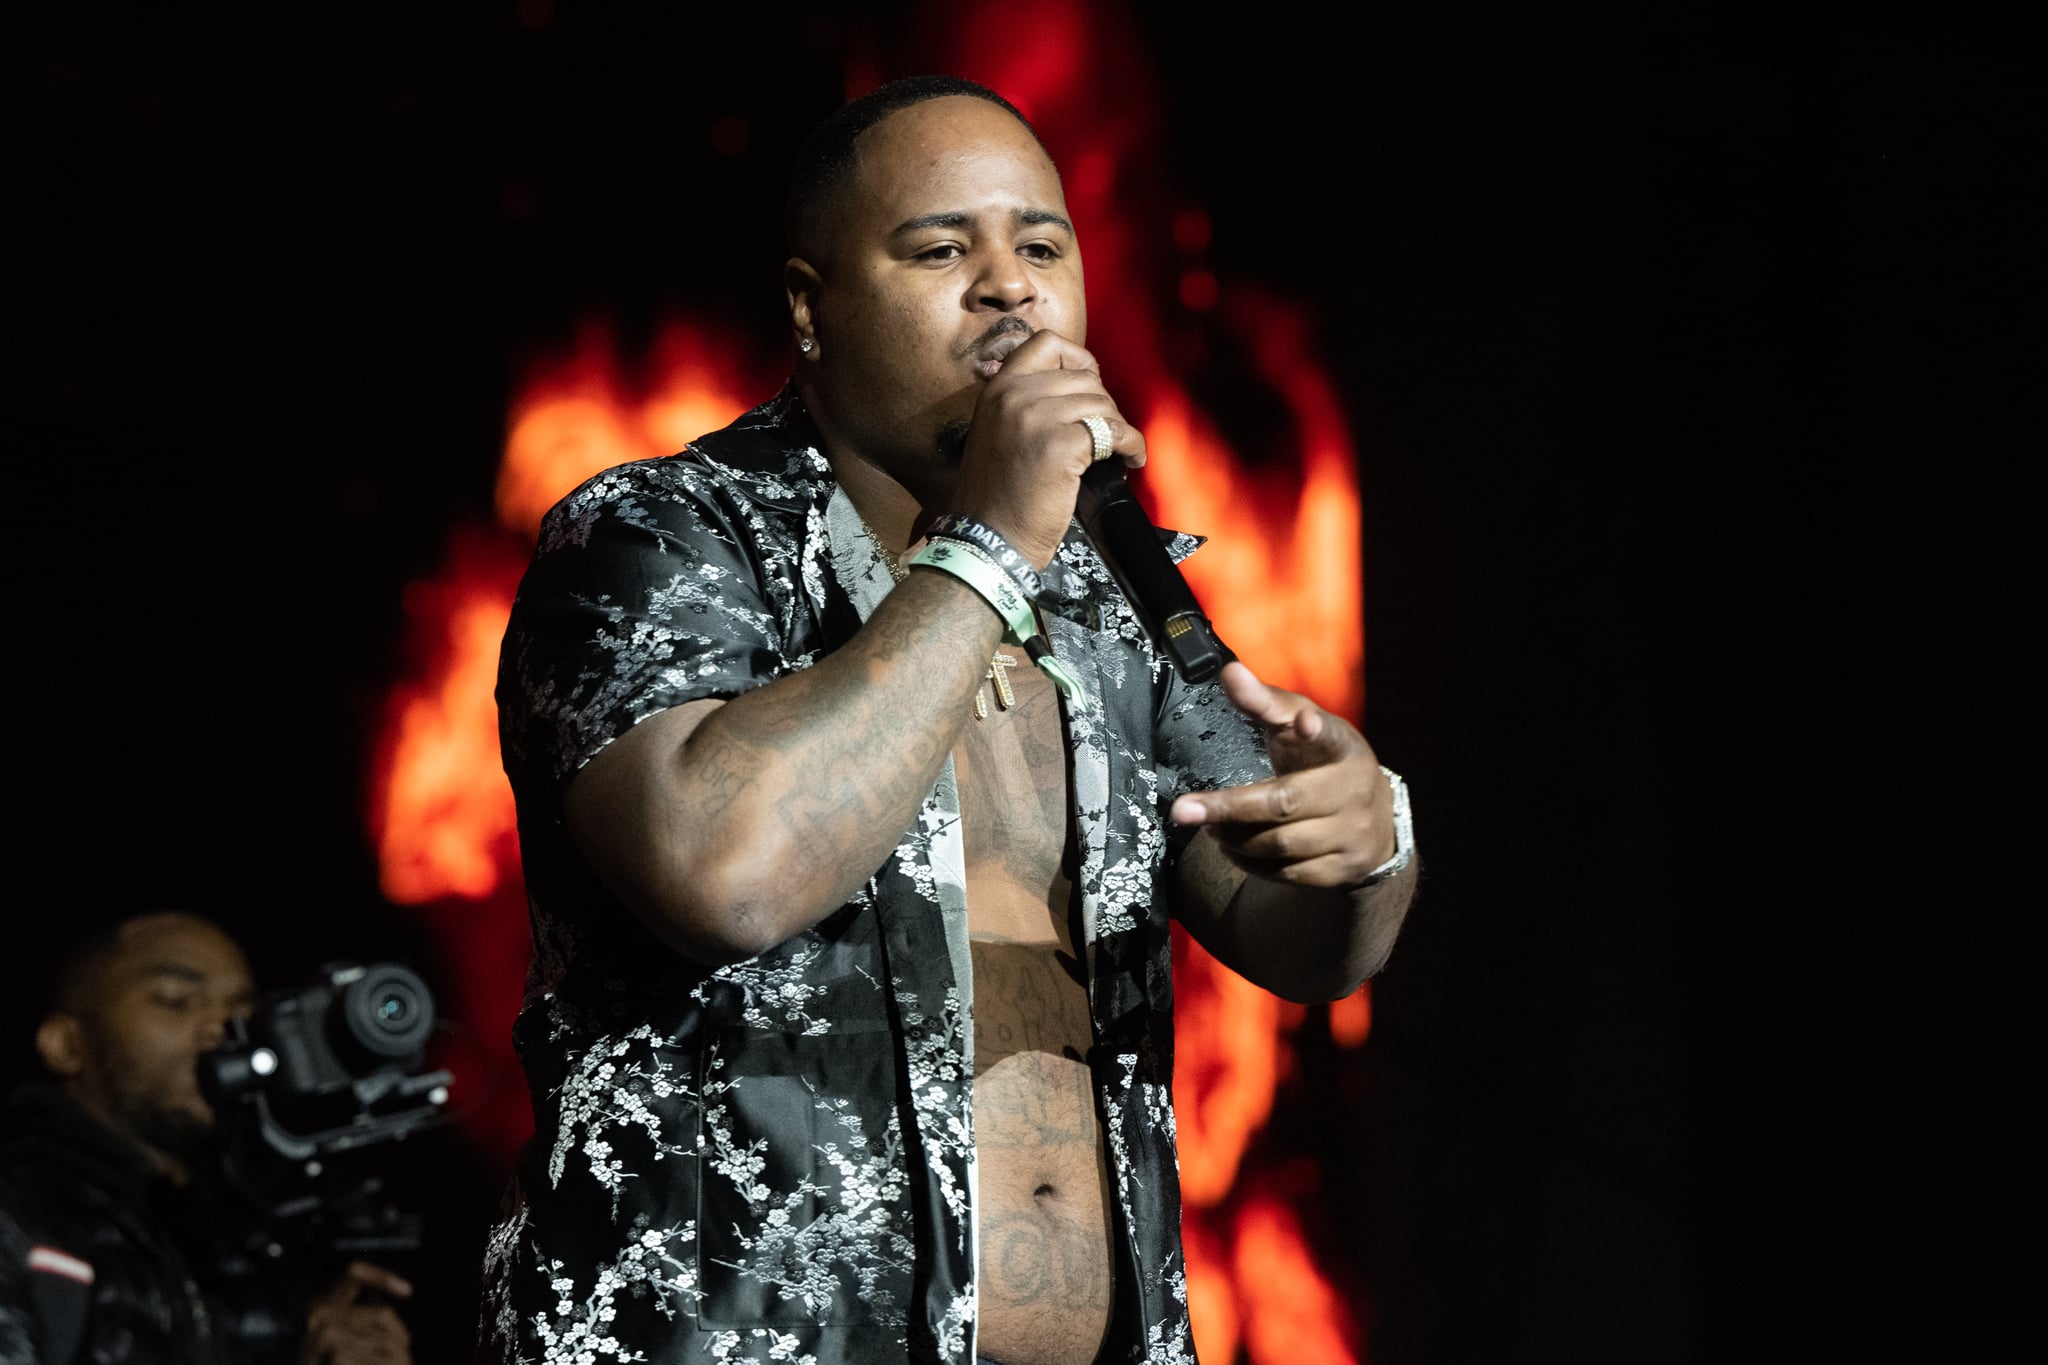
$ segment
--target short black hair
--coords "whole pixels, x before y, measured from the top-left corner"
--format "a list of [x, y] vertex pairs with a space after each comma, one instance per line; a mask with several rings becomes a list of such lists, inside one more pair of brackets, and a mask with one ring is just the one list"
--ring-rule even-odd
[[130, 910], [95, 921], [63, 947], [43, 984], [45, 1012], [77, 1014], [91, 1007], [102, 990], [107, 968], [119, 958], [130, 930], [148, 921], [176, 918], [203, 924], [232, 938], [227, 929], [214, 919], [178, 905], [164, 904]]
[[785, 207], [786, 247], [799, 255], [811, 248], [811, 237], [820, 208], [856, 164], [855, 144], [859, 136], [898, 110], [934, 99], [958, 95], [982, 99], [1007, 111], [1037, 139], [1037, 133], [1023, 113], [995, 90], [966, 78], [940, 74], [923, 74], [894, 79], [840, 106], [817, 124], [796, 153], [789, 179]]
[[52, 970], [43, 979], [45, 1011], [77, 1014], [84, 1008], [89, 997], [97, 993], [102, 975], [119, 951], [124, 920], [104, 920], [63, 947]]

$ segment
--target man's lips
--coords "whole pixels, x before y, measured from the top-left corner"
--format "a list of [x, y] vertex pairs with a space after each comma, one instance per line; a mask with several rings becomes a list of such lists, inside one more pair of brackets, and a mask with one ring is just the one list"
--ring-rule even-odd
[[1019, 319], [1012, 318], [992, 329], [990, 335], [986, 335], [973, 353], [976, 372], [984, 379], [990, 379], [1001, 370], [1003, 361], [1032, 335], [1030, 327]]

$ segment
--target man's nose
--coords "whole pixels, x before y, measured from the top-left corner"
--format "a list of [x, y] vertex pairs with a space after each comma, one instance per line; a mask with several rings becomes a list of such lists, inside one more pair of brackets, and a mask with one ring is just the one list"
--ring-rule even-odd
[[225, 1042], [228, 1036], [227, 1024], [231, 1014], [230, 1009], [203, 1009], [198, 1027], [199, 1041], [202, 1050], [209, 1050]]
[[1013, 251], [1004, 247], [984, 250], [970, 295], [970, 307], [977, 310], [987, 309], [1005, 312], [1017, 311], [1034, 301], [1037, 295], [1036, 286], [1024, 261]]

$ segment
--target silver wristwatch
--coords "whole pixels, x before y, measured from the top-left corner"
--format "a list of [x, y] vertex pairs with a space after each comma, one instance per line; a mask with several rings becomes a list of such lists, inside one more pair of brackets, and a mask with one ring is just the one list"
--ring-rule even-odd
[[1388, 780], [1393, 803], [1395, 825], [1396, 847], [1393, 856], [1372, 871], [1358, 886], [1369, 887], [1394, 876], [1405, 870], [1411, 861], [1414, 847], [1413, 824], [1409, 793], [1404, 779], [1397, 773], [1383, 766], [1381, 770]]

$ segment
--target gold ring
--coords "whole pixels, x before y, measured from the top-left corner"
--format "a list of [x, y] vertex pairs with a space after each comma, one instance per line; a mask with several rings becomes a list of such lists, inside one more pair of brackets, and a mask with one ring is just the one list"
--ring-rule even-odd
[[1093, 443], [1092, 462], [1099, 462], [1109, 459], [1113, 452], [1111, 430], [1106, 419], [1099, 415], [1089, 415], [1080, 420], [1090, 433]]

